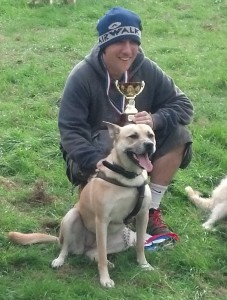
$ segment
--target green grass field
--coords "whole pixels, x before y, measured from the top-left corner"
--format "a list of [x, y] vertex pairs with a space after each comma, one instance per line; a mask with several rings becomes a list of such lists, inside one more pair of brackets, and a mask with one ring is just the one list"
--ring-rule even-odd
[[[34, 7], [28, 6], [26, 0], [0, 0], [0, 202], [0, 300], [56, 300], [89, 299], [129, 300], [158, 299], [193, 300], [204, 299], [227, 299], [227, 228], [224, 222], [220, 223], [214, 233], [206, 233], [200, 226], [208, 214], [196, 208], [188, 201], [184, 191], [185, 186], [190, 185], [201, 191], [204, 195], [209, 195], [211, 191], [227, 173], [227, 81], [226, 77], [227, 29], [227, 0], [193, 0], [189, 1], [165, 0], [156, 1], [152, 0], [77, 0], [77, 5], [41, 5]], [[101, 288], [96, 264], [81, 256], [70, 257], [61, 269], [53, 270], [49, 264], [59, 251], [58, 245], [36, 245], [24, 247], [12, 244], [7, 239], [7, 231], [37, 232], [37, 231], [57, 233], [61, 219], [77, 199], [77, 189], [71, 194], [71, 186], [66, 179], [64, 165], [59, 149], [59, 135], [57, 125], [58, 101], [61, 96], [65, 81], [71, 68], [86, 55], [97, 40], [95, 28], [98, 19], [112, 6], [123, 6], [135, 11], [142, 17], [143, 27], [142, 46], [148, 56], [155, 61], [174, 79], [176, 83], [191, 99], [195, 108], [195, 117], [190, 127], [194, 141], [194, 151], [192, 163], [186, 170], [179, 171], [163, 201], [164, 220], [180, 235], [180, 240], [173, 249], [147, 253], [148, 260], [156, 269], [152, 272], [144, 272], [137, 268], [134, 249], [110, 257], [116, 266], [110, 273], [117, 287], [110, 290]]]

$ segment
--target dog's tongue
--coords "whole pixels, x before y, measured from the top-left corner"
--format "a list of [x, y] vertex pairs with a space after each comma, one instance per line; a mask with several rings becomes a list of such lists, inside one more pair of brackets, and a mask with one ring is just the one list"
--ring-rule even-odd
[[153, 168], [153, 166], [148, 156], [148, 154], [144, 154], [146, 155], [137, 155], [138, 162], [140, 166], [146, 170], [147, 172], [151, 172]]

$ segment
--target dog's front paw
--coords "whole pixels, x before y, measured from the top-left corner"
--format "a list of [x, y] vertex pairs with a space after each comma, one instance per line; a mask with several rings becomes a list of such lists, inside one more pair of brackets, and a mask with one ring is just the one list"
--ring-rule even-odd
[[109, 288], [113, 288], [115, 285], [114, 281], [110, 278], [100, 278], [100, 282], [103, 287]]
[[185, 186], [185, 191], [186, 191], [188, 195], [193, 195], [194, 194], [194, 190], [190, 187], [192, 186], [187, 186], [186, 188]]
[[58, 268], [62, 266], [64, 262], [64, 259], [58, 258], [57, 258], [53, 260], [51, 264], [52, 268]]
[[148, 262], [147, 263], [141, 264], [140, 267], [144, 270], [149, 271], [153, 271], [154, 269]]

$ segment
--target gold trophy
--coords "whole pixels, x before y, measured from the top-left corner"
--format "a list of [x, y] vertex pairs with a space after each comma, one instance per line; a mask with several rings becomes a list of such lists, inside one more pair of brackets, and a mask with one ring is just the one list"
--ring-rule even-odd
[[123, 114], [126, 116], [125, 121], [126, 122], [132, 122], [133, 117], [138, 111], [135, 106], [135, 100], [136, 96], [140, 94], [143, 90], [145, 85], [145, 82], [144, 81], [140, 82], [129, 82], [125, 83], [123, 82], [119, 83], [118, 79], [117, 81], [116, 79], [115, 84], [118, 90], [121, 94], [125, 96], [126, 104], [125, 109]]

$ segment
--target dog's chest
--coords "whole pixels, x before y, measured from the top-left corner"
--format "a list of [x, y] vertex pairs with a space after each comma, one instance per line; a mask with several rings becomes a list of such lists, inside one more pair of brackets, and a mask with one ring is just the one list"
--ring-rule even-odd
[[110, 222], [118, 223], [122, 223], [125, 218], [130, 214], [136, 205], [138, 200], [138, 192], [136, 188], [131, 188], [129, 189], [125, 188], [126, 189], [122, 188], [123, 189], [119, 189], [118, 194], [115, 194], [110, 202], [108, 201], [107, 207], [106, 208], [106, 212], [108, 212]]

